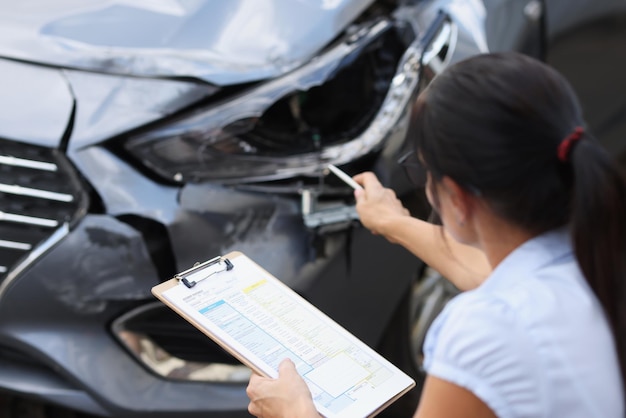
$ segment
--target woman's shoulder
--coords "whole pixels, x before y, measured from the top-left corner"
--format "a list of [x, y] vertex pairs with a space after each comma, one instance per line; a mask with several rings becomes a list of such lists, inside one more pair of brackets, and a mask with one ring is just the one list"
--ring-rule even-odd
[[506, 333], [519, 331], [519, 312], [516, 312], [516, 308], [504, 295], [500, 295], [472, 290], [460, 294], [448, 303], [431, 327], [428, 332], [456, 338], [476, 338], [480, 336], [487, 338], [495, 335], [501, 336]]
[[[542, 369], [541, 361], [536, 354], [537, 350], [526, 329], [519, 319], [517, 313], [505, 299], [471, 291], [460, 295], [448, 304], [429, 330], [424, 346], [425, 368], [428, 374], [434, 375], [469, 390], [478, 396], [500, 416], [517, 416], [513, 409], [522, 408], [532, 416], [539, 416], [538, 412], [543, 404], [542, 380], [540, 376]], [[534, 399], [534, 401], [523, 405], [512, 405], [511, 400], [517, 398]]]
[[[507, 286], [484, 288], [480, 287], [460, 294], [447, 305], [430, 328], [432, 333], [457, 339], [462, 338], [474, 339], [495, 337], [518, 342], [527, 339], [538, 348], [546, 344], [552, 344], [553, 335], [568, 333], [580, 335], [580, 327], [585, 323], [587, 335], [594, 335], [593, 328], [605, 326], [600, 306], [584, 282], [577, 277], [578, 271], [576, 267], [560, 267], [556, 268], [550, 267], [517, 277]], [[572, 318], [578, 324], [578, 328], [570, 326]], [[561, 336], [571, 341], [573, 337]]]

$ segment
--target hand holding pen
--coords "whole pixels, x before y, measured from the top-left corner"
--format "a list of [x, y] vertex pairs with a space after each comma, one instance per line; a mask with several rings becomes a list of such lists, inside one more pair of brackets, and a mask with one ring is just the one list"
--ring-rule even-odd
[[399, 217], [410, 216], [409, 212], [402, 204], [392, 189], [386, 188], [381, 184], [375, 174], [371, 172], [360, 173], [353, 178], [333, 165], [329, 164], [328, 169], [353, 188], [356, 201], [356, 207], [361, 223], [373, 233], [382, 235], [389, 239], [391, 238], [386, 232], [393, 228], [393, 221]]

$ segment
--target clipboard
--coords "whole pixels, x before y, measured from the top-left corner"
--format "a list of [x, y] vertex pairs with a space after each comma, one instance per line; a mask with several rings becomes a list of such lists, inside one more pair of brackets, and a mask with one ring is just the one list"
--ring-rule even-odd
[[370, 417], [377, 414], [415, 386], [414, 380], [241, 252], [235, 251], [197, 265], [152, 288], [153, 295], [164, 303], [244, 364], [260, 375], [274, 378], [278, 376], [278, 364], [286, 357], [291, 358], [310, 389], [318, 412], [326, 418]]

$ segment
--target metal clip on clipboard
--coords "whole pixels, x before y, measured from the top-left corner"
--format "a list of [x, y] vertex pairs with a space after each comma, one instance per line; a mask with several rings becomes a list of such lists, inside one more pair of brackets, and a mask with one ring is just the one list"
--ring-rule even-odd
[[[231, 261], [224, 257], [219, 256], [205, 262], [194, 265], [193, 267], [177, 274], [174, 277], [184, 284], [186, 287], [190, 288], [194, 287], [197, 283], [217, 273], [233, 270], [234, 266]], [[204, 271], [207, 269], [212, 269], [209, 271]], [[219, 268], [223, 264], [225, 265], [221, 268]]]

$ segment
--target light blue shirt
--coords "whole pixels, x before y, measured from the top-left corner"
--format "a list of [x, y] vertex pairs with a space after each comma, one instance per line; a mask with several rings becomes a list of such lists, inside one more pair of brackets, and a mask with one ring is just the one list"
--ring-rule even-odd
[[573, 254], [570, 238], [564, 230], [547, 233], [526, 242], [505, 258], [478, 288], [460, 294], [449, 303], [430, 328], [424, 345], [425, 369], [429, 374], [468, 389], [484, 402], [501, 418], [515, 417], [624, 418], [624, 403], [617, 357], [613, 339], [601, 306], [586, 283]]

